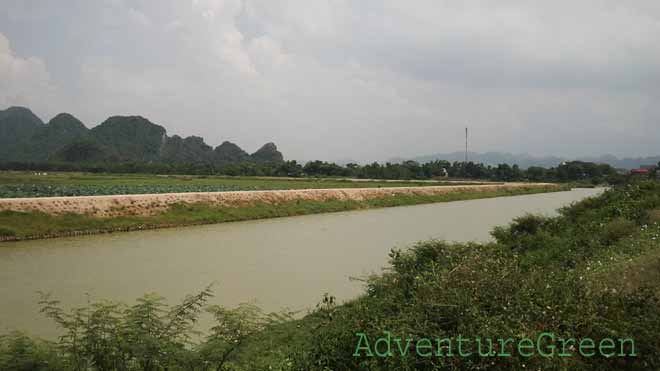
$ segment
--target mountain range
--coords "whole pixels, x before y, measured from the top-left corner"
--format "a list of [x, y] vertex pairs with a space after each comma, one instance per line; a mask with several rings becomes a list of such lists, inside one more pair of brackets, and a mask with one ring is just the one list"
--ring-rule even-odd
[[250, 155], [236, 144], [226, 141], [214, 148], [206, 144], [203, 138], [195, 136], [183, 138], [177, 135], [168, 136], [165, 128], [151, 122], [142, 116], [112, 116], [97, 126], [90, 129], [72, 115], [67, 113], [59, 113], [46, 124], [30, 110], [24, 107], [11, 107], [5, 110], [0, 110], [0, 161], [33, 162], [59, 161], [70, 162], [122, 162], [203, 163], [221, 165], [245, 162], [264, 163], [283, 163], [283, 156], [274, 143], [267, 143]]
[[[0, 111], [0, 161], [7, 162], [116, 162], [205, 163], [219, 166], [246, 162], [259, 163], [283, 163], [283, 156], [274, 143], [267, 143], [254, 153], [249, 154], [233, 142], [226, 141], [214, 148], [206, 144], [203, 138], [197, 136], [181, 137], [177, 135], [168, 136], [165, 128], [141, 116], [113, 116], [91, 129], [71, 114], [59, 113], [46, 124], [29, 109], [24, 107], [12, 107]], [[527, 154], [517, 154], [498, 152], [475, 153], [469, 151], [468, 160], [493, 166], [504, 163], [517, 165], [524, 169], [534, 166], [553, 167], [567, 161], [576, 160], [608, 164], [616, 168], [629, 169], [658, 164], [660, 156], [631, 158], [618, 158], [612, 155], [593, 157], [570, 158], [553, 156], [538, 157]], [[464, 161], [465, 153], [459, 151], [406, 158], [393, 158], [388, 161], [396, 163], [408, 160], [424, 163], [435, 160]]]
[[[631, 158], [618, 158], [612, 155], [595, 156], [589, 157], [571, 158], [552, 156], [538, 157], [527, 154], [517, 154], [498, 152], [488, 152], [484, 153], [468, 152], [468, 160], [477, 163], [482, 163], [488, 165], [496, 165], [504, 163], [512, 165], [517, 164], [521, 169], [526, 169], [532, 166], [538, 166], [547, 168], [556, 166], [564, 162], [577, 160], [582, 161], [607, 164], [615, 168], [628, 169], [638, 168], [647, 165], [657, 165], [660, 161], [660, 156]], [[435, 154], [410, 158], [391, 158], [390, 162], [398, 163], [406, 160], [410, 160], [422, 163], [438, 160], [444, 160], [452, 162], [457, 161], [464, 161], [465, 157], [465, 152], [458, 151], [444, 154]]]

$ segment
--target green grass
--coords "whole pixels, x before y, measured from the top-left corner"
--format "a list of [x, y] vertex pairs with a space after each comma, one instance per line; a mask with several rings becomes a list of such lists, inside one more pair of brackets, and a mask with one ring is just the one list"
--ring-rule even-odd
[[191, 204], [175, 204], [165, 212], [152, 216], [127, 216], [107, 218], [101, 218], [78, 214], [68, 214], [56, 216], [40, 212], [26, 212], [4, 211], [0, 212], [0, 237], [4, 236], [7, 239], [22, 239], [71, 234], [75, 232], [96, 233], [164, 227], [206, 224], [290, 216], [333, 212], [362, 209], [400, 206], [506, 196], [538, 193], [563, 190], [563, 188], [526, 188], [486, 191], [467, 191], [433, 195], [420, 195], [402, 194], [381, 198], [368, 199], [363, 201], [345, 200], [308, 201], [302, 200], [274, 204], [262, 202], [251, 203], [242, 207], [219, 207], [201, 203]]
[[302, 178], [298, 179], [284, 178], [201, 176], [152, 175], [142, 174], [104, 174], [52, 172], [47, 175], [36, 175], [32, 172], [24, 172], [2, 171], [0, 175], [0, 198], [67, 196], [118, 194], [170, 193], [183, 192], [211, 192], [253, 190], [269, 190], [335, 188], [354, 188], [420, 186], [455, 185], [462, 183], [399, 181], [388, 182], [382, 181], [352, 181], [343, 179], [321, 178]]

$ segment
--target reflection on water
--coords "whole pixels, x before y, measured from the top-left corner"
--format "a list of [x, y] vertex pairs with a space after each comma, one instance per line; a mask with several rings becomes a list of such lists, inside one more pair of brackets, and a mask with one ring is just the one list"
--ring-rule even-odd
[[312, 308], [326, 291], [343, 300], [356, 296], [362, 291], [361, 284], [348, 278], [379, 271], [387, 262], [387, 254], [392, 247], [405, 247], [417, 241], [432, 238], [460, 241], [487, 241], [492, 227], [510, 222], [512, 218], [528, 212], [551, 214], [556, 208], [599, 192], [594, 189], [578, 189], [566, 192], [486, 199], [252, 221], [194, 227], [1, 244], [0, 252], [0, 333], [16, 328], [49, 338], [55, 334], [53, 324], [39, 313], [37, 290], [51, 292], [67, 306], [86, 304], [87, 296], [131, 302], [146, 292], [157, 292], [173, 302], [198, 291], [211, 282], [216, 282], [214, 303], [231, 306], [241, 302], [254, 300], [266, 310], [276, 310], [286, 307], [296, 310]]

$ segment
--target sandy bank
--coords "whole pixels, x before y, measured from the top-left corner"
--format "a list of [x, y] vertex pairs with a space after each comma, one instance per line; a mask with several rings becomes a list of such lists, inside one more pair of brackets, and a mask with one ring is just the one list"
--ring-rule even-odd
[[276, 203], [299, 200], [309, 200], [320, 201], [333, 199], [342, 200], [361, 200], [405, 194], [424, 195], [433, 195], [454, 192], [484, 192], [509, 189], [557, 187], [557, 185], [545, 183], [507, 183], [501, 184], [446, 186], [404, 187], [362, 188], [286, 190], [248, 191], [193, 193], [178, 193], [156, 194], [65, 197], [27, 198], [0, 199], [0, 210], [25, 211], [38, 211], [54, 215], [70, 213], [84, 214], [100, 217], [109, 217], [133, 215], [147, 216], [162, 212], [174, 204], [187, 203], [202, 203], [219, 206], [238, 207], [256, 202]]

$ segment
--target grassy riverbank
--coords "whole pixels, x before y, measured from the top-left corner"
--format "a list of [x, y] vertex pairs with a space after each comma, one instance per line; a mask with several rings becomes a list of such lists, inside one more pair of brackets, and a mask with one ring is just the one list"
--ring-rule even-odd
[[[149, 294], [131, 306], [103, 301], [70, 313], [61, 310], [57, 302], [45, 297], [43, 303], [44, 313], [61, 325], [65, 336], [55, 342], [36, 340], [17, 333], [0, 338], [0, 369], [43, 370], [65, 369], [188, 370], [431, 370], [440, 369], [463, 370], [541, 370], [641, 370], [660, 369], [660, 239], [660, 182], [646, 182], [618, 187], [563, 209], [558, 217], [525, 216], [493, 231], [496, 242], [461, 244], [438, 241], [421, 242], [408, 249], [391, 251], [389, 268], [382, 274], [365, 278], [365, 294], [340, 306], [330, 295], [324, 295], [316, 310], [301, 319], [293, 319], [286, 313], [266, 314], [247, 304], [234, 309], [206, 306], [211, 293], [208, 289], [176, 306], [167, 307], [162, 300]], [[464, 343], [463, 352], [456, 345], [462, 339], [534, 339], [534, 344], [523, 349], [483, 343], [482, 356], [474, 343]], [[191, 342], [192, 324], [204, 307], [217, 322], [201, 343]], [[385, 331], [402, 338], [401, 347], [392, 339], [390, 356], [385, 355], [387, 343], [381, 342], [377, 352], [375, 342]], [[417, 342], [421, 338], [446, 339], [454, 348], [430, 346]], [[360, 332], [371, 341], [357, 350]], [[558, 338], [574, 340], [563, 348]], [[541, 334], [546, 334], [541, 343], [535, 343]], [[376, 354], [367, 357], [367, 349]], [[407, 348], [407, 357], [399, 354]]]
[[414, 194], [396, 194], [391, 196], [359, 200], [343, 200], [335, 199], [314, 201], [310, 200], [298, 200], [274, 203], [264, 202], [254, 202], [236, 207], [219, 207], [200, 203], [192, 204], [175, 204], [164, 212], [150, 216], [127, 216], [102, 218], [79, 214], [52, 215], [40, 212], [0, 211], [0, 240], [15, 240], [122, 231], [217, 223], [279, 217], [385, 207], [412, 205], [440, 202], [529, 194], [565, 190], [561, 187], [548, 187], [534, 188], [522, 187], [507, 189], [461, 191], [430, 195]]

